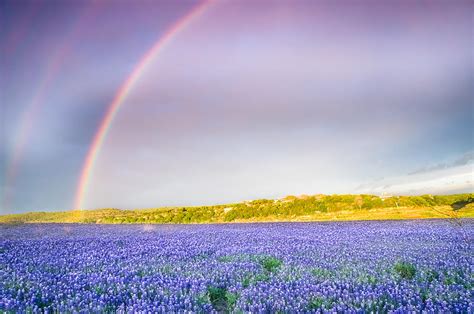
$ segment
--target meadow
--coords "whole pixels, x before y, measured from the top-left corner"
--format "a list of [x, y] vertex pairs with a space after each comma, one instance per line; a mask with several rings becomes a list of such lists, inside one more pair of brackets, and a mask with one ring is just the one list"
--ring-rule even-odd
[[473, 290], [474, 282], [473, 271], [474, 267], [472, 241], [474, 234], [474, 219], [459, 220], [457, 225], [450, 220], [428, 220], [290, 223], [221, 224], [180, 225], [170, 224], [120, 225], [82, 224], [36, 224], [0, 225], [0, 312], [22, 313], [27, 312], [94, 312], [207, 312], [259, 313], [290, 312], [443, 312], [474, 313]]
[[468, 194], [404, 196], [381, 197], [374, 195], [312, 195], [290, 196], [280, 199], [261, 199], [228, 204], [204, 206], [180, 207], [168, 207], [141, 209], [124, 209], [110, 208], [91, 210], [77, 210], [57, 212], [51, 211], [4, 215], [0, 217], [0, 223], [64, 223], [137, 224], [166, 223], [176, 224], [197, 223], [265, 222], [292, 221], [332, 221], [422, 219], [445, 218], [455, 219], [466, 218], [474, 218], [474, 193]]

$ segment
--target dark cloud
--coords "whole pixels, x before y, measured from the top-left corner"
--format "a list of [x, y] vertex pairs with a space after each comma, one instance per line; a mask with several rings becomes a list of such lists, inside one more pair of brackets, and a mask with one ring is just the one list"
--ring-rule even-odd
[[451, 162], [439, 163], [435, 165], [424, 167], [415, 171], [408, 173], [408, 175], [413, 175], [432, 172], [434, 171], [456, 167], [466, 165], [474, 162], [474, 152], [471, 151], [466, 153], [460, 157]]

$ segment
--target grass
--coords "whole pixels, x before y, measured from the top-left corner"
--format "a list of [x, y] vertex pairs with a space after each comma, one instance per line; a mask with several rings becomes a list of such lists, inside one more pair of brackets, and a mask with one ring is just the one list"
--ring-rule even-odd
[[413, 264], [406, 262], [397, 262], [394, 266], [395, 271], [400, 277], [404, 279], [411, 280], [415, 277], [416, 273], [416, 268]]
[[[393, 207], [376, 196], [363, 196], [379, 203], [368, 208], [355, 208], [352, 200], [357, 196], [346, 195], [321, 196], [327, 206], [323, 211], [315, 200], [317, 196], [308, 199], [260, 200], [234, 204], [194, 207], [186, 207], [125, 210], [114, 209], [78, 210], [58, 212], [36, 212], [20, 214], [13, 214], [0, 216], [0, 223], [12, 225], [26, 223], [96, 223], [107, 224], [140, 223], [144, 224], [191, 223], [227, 223], [272, 222], [347, 221], [372, 220], [434, 219], [442, 218], [449, 219], [474, 218], [474, 206], [472, 194], [462, 194], [446, 196], [435, 196], [442, 200], [437, 203], [443, 205], [428, 205], [428, 201], [436, 202], [431, 197], [405, 197], [406, 203], [413, 205]], [[348, 199], [347, 203], [334, 201], [336, 197]], [[417, 205], [416, 200], [420, 198], [425, 201], [424, 205]]]
[[314, 310], [323, 309], [323, 308], [327, 310], [331, 308], [332, 308], [334, 301], [333, 299], [328, 299], [320, 297], [315, 297], [309, 302], [308, 307], [309, 310]]
[[426, 280], [430, 283], [436, 280], [439, 280], [440, 277], [438, 272], [435, 270], [431, 270], [431, 269], [426, 272]]
[[282, 266], [283, 262], [280, 260], [274, 257], [270, 256], [264, 256], [260, 261], [260, 263], [265, 271], [270, 272], [270, 273], [275, 272]]
[[329, 278], [332, 276], [332, 272], [329, 270], [322, 268], [316, 267], [318, 268], [314, 268], [311, 272], [313, 275], [319, 279], [320, 279], [324, 280]]
[[214, 310], [220, 313], [230, 313], [233, 309], [235, 305], [238, 298], [236, 294], [229, 292], [226, 288], [222, 287], [215, 287], [209, 286], [207, 292], [208, 296]]
[[[243, 223], [248, 222], [274, 222], [285, 221], [292, 222], [333, 221], [359, 221], [382, 220], [400, 220], [423, 219], [450, 219], [453, 211], [450, 206], [439, 206], [435, 207], [411, 207], [389, 208], [377, 208], [369, 210], [358, 210], [334, 212], [322, 213], [316, 213], [309, 215], [305, 215], [283, 218], [277, 216], [259, 217], [251, 219], [241, 219], [234, 221]], [[457, 218], [474, 218], [474, 208], [470, 207], [462, 210], [457, 211]]]
[[237, 254], [235, 255], [231, 255], [221, 256], [217, 258], [218, 261], [224, 263], [244, 261], [251, 261], [260, 264], [262, 268], [262, 272], [254, 273], [248, 273], [243, 276], [242, 281], [242, 286], [246, 288], [259, 282], [269, 281], [272, 273], [276, 273], [283, 265], [283, 261], [273, 256], [256, 254]]
[[[318, 212], [310, 215], [282, 216], [278, 216], [254, 217], [246, 219], [238, 219], [231, 222], [236, 223], [267, 222], [299, 222], [322, 221], [353, 221], [376, 220], [397, 220], [420, 219], [449, 219], [452, 212], [451, 206], [439, 206], [434, 208], [429, 207], [413, 208], [409, 207], [399, 208], [385, 208], [366, 210], [346, 211], [323, 213]], [[73, 212], [48, 212], [4, 215], [0, 217], [0, 223], [9, 224], [36, 223], [99, 223], [112, 224], [135, 223], [144, 223], [140, 220], [133, 222], [127, 222], [114, 216], [123, 215], [125, 211], [119, 211], [118, 214], [100, 210], [94, 211], [84, 211], [80, 214]], [[456, 211], [457, 217], [461, 219], [468, 218], [474, 218], [474, 209], [471, 207]], [[227, 223], [218, 217], [216, 219], [203, 221], [198, 223]], [[149, 221], [146, 223], [164, 223], [159, 221]], [[136, 210], [132, 211], [140, 214], [140, 210]]]

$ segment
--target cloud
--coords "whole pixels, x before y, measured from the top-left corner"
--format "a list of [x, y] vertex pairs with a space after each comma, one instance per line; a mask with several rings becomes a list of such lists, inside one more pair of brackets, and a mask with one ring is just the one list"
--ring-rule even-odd
[[363, 193], [381, 195], [381, 194], [404, 195], [437, 194], [470, 193], [474, 192], [474, 174], [472, 160], [466, 155], [450, 164], [446, 164], [445, 167], [432, 167], [428, 170], [410, 174], [404, 176], [388, 178], [375, 181], [360, 186], [355, 190], [359, 193]]
[[445, 163], [439, 163], [435, 165], [426, 167], [424, 167], [415, 171], [409, 173], [408, 175], [413, 175], [430, 172], [438, 170], [446, 169], [465, 165], [472, 163], [474, 160], [474, 152], [469, 152], [451, 162]]

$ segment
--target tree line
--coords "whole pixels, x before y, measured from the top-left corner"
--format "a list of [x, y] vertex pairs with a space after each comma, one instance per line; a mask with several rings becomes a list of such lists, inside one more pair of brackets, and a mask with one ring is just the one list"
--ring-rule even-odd
[[171, 207], [131, 210], [109, 209], [87, 210], [78, 210], [63, 212], [37, 212], [22, 214], [0, 216], [0, 222], [20, 223], [27, 222], [64, 222], [95, 223], [203, 223], [261, 220], [267, 217], [282, 221], [301, 216], [325, 213], [335, 213], [343, 211], [360, 212], [376, 209], [387, 209], [392, 208], [402, 210], [406, 208], [420, 208], [444, 206], [449, 206], [455, 211], [474, 202], [474, 193], [469, 194], [441, 195], [401, 196], [381, 197], [373, 195], [316, 195], [288, 196], [279, 200], [262, 199], [231, 204], [208, 206], [184, 207]]

